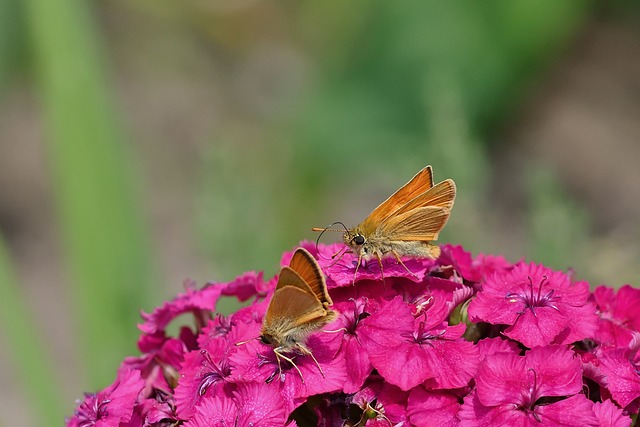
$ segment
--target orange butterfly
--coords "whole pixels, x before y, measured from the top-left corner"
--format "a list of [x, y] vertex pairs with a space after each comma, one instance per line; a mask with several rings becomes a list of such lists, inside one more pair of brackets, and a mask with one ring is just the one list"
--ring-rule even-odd
[[[407, 183], [372, 211], [370, 215], [359, 225], [344, 232], [343, 241], [353, 253], [358, 254], [358, 260], [354, 274], [354, 281], [363, 259], [367, 260], [373, 257], [377, 259], [380, 266], [383, 280], [382, 257], [390, 253], [411, 273], [402, 261], [400, 256], [408, 256], [437, 258], [440, 254], [440, 248], [432, 244], [448, 221], [456, 197], [456, 187], [453, 180], [448, 179], [434, 185], [431, 165], [420, 171]], [[329, 229], [313, 228], [313, 231], [325, 231]]]
[[283, 354], [294, 351], [311, 356], [324, 378], [324, 373], [311, 351], [305, 344], [306, 338], [314, 331], [335, 319], [337, 313], [329, 308], [333, 303], [328, 293], [324, 276], [315, 258], [306, 249], [298, 248], [295, 252], [288, 267], [282, 267], [275, 292], [267, 309], [263, 323], [260, 338], [263, 343], [272, 346], [278, 362], [280, 374], [282, 373], [281, 359], [286, 360], [296, 369], [304, 384], [304, 379], [300, 370], [291, 358]]

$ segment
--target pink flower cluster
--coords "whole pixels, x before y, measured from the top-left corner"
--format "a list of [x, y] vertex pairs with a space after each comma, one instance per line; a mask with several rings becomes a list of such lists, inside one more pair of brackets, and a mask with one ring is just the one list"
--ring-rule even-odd
[[[188, 282], [186, 292], [143, 317], [139, 347], [142, 355], [125, 359], [113, 384], [96, 394], [87, 394], [67, 423], [67, 427], [108, 426], [250, 426], [254, 427], [291, 426], [573, 426], [628, 427], [640, 408], [640, 290], [625, 286], [617, 291], [601, 285], [591, 293], [587, 282], [572, 280], [571, 276], [533, 263], [510, 263], [501, 257], [481, 255], [474, 258], [458, 246], [443, 246], [439, 260], [405, 258], [406, 269], [393, 258], [384, 260], [384, 282], [377, 261], [360, 267], [356, 282], [352, 285], [355, 257], [347, 253], [337, 264], [329, 260], [340, 245], [318, 246], [303, 242], [323, 268], [338, 319], [311, 335], [306, 342], [322, 369], [324, 376], [309, 355], [288, 353], [302, 373], [283, 360], [281, 372], [272, 348], [258, 340], [262, 321], [278, 277], [265, 281], [260, 273], [249, 272], [228, 283], [209, 283], [200, 290]], [[224, 296], [251, 303], [227, 317], [215, 313], [217, 302]], [[191, 317], [190, 326], [182, 326], [177, 336], [168, 336], [167, 325], [187, 312]], [[285, 253], [281, 265], [287, 265], [293, 253]]]

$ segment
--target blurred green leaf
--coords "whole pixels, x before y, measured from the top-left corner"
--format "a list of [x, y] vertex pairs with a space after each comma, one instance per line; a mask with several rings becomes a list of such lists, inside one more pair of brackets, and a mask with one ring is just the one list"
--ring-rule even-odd
[[29, 29], [31, 33], [40, 84], [40, 94], [49, 131], [46, 140], [61, 229], [61, 237], [67, 257], [71, 281], [70, 293], [73, 299], [79, 338], [78, 344], [93, 387], [107, 384], [125, 354], [134, 351], [136, 332], [135, 327], [140, 307], [150, 303], [149, 249], [145, 224], [139, 211], [136, 190], [138, 177], [131, 168], [133, 155], [119, 127], [106, 82], [103, 49], [96, 36], [95, 23], [90, 15], [89, 3], [78, 0], [59, 0], [54, 2], [31, 0], [27, 3]]
[[51, 420], [62, 420], [64, 415], [62, 411], [63, 406], [60, 400], [59, 385], [60, 378], [56, 377], [56, 370], [49, 355], [43, 345], [41, 335], [43, 331], [34, 324], [32, 316], [23, 296], [19, 292], [20, 287], [12, 268], [12, 263], [3, 238], [0, 235], [0, 324], [3, 329], [3, 334], [7, 340], [7, 349], [12, 363], [16, 369], [12, 370], [15, 376], [21, 379], [23, 386], [23, 390], [11, 390], [12, 393], [24, 392], [34, 411], [40, 425], [49, 425]]
[[582, 274], [587, 271], [585, 263], [587, 245], [589, 233], [589, 225], [587, 212], [579, 207], [561, 188], [553, 173], [543, 167], [538, 166], [530, 171], [528, 185], [530, 205], [529, 211], [529, 221], [528, 252], [533, 260], [553, 268], [564, 270], [572, 268]]

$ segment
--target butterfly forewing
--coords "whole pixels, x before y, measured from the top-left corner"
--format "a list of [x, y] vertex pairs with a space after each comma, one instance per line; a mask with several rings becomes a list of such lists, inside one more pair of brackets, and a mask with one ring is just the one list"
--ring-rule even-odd
[[415, 175], [411, 180], [378, 206], [372, 212], [363, 222], [360, 227], [367, 232], [371, 232], [377, 228], [378, 224], [393, 214], [397, 210], [416, 197], [433, 187], [433, 178], [431, 166], [427, 166]]
[[422, 194], [419, 195], [395, 211], [394, 216], [387, 218], [386, 220], [413, 210], [420, 207], [426, 207], [428, 206], [445, 208], [451, 210], [455, 201], [456, 191], [455, 181], [448, 179], [437, 184]]
[[430, 241], [437, 240], [439, 233], [445, 225], [450, 215], [450, 210], [446, 208], [431, 206], [417, 208], [399, 215], [395, 215], [380, 226], [380, 234], [388, 236], [390, 240], [417, 241]]
[[[306, 250], [302, 248], [298, 248], [295, 252], [290, 262], [289, 268], [294, 271], [320, 301], [328, 305], [332, 305], [332, 301], [327, 291], [325, 280], [318, 264], [314, 257]], [[280, 285], [280, 279], [278, 283]]]

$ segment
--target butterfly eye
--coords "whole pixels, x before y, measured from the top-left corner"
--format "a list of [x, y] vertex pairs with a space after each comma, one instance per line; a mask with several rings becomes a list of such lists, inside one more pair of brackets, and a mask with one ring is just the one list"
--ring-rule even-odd
[[361, 245], [365, 243], [365, 238], [361, 235], [356, 235], [353, 240], [356, 245]]
[[271, 344], [271, 341], [266, 336], [262, 335], [260, 337], [261, 342], [266, 345]]

